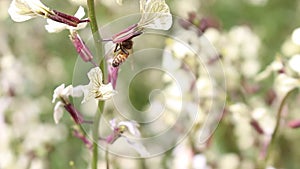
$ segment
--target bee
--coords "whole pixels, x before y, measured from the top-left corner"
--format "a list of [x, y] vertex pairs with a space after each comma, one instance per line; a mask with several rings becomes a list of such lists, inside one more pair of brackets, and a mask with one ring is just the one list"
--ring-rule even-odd
[[124, 41], [120, 43], [117, 43], [114, 51], [114, 55], [113, 59], [112, 64], [113, 67], [117, 67], [125, 61], [132, 52], [133, 41], [130, 39], [125, 41]]
[[112, 65], [113, 67], [117, 67], [126, 60], [132, 51], [133, 42], [132, 39], [142, 34], [143, 34], [145, 28], [163, 30], [167, 30], [171, 27], [172, 23], [172, 16], [170, 12], [169, 7], [165, 2], [165, 0], [140, 0], [140, 5], [141, 17], [138, 23], [132, 25], [118, 33], [114, 34], [111, 38], [102, 40], [105, 41], [112, 41], [116, 46], [114, 52], [113, 60]]

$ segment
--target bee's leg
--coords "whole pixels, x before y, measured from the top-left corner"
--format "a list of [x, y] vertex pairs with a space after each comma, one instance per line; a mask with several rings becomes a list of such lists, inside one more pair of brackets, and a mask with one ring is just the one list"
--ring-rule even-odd
[[124, 48], [121, 44], [120, 47], [120, 48], [122, 51], [123, 52], [128, 55], [129, 55], [129, 52], [126, 50]]
[[[119, 42], [118, 44], [117, 42], [115, 49], [114, 48], [114, 53], [118, 51]], [[120, 45], [120, 47], [121, 47], [121, 46]]]

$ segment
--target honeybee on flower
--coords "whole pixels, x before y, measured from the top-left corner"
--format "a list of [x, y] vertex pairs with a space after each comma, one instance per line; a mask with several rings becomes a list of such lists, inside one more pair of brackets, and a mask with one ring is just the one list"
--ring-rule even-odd
[[113, 57], [112, 66], [117, 67], [126, 60], [131, 52], [132, 54], [132, 49], [133, 43], [132, 39], [142, 34], [145, 28], [161, 30], [167, 30], [171, 27], [172, 23], [172, 16], [170, 12], [169, 6], [166, 4], [165, 0], [140, 0], [140, 6], [141, 18], [138, 23], [132, 25], [120, 32], [115, 34], [109, 39], [103, 41], [111, 41], [116, 44], [115, 48], [113, 52]]

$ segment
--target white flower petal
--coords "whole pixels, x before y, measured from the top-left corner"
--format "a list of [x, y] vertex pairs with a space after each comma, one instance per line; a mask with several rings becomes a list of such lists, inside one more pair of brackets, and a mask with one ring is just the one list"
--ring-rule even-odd
[[122, 126], [123, 125], [127, 127], [129, 131], [132, 135], [140, 137], [140, 133], [138, 129], [139, 125], [137, 122], [133, 121], [122, 121], [118, 123], [118, 126]]
[[56, 102], [55, 101], [60, 95], [64, 89], [65, 88], [65, 84], [61, 84], [61, 85], [57, 87], [54, 91], [53, 96], [52, 103]]
[[80, 85], [73, 87], [73, 90], [71, 96], [76, 97], [81, 97], [82, 96], [84, 92], [84, 87], [86, 86]]
[[67, 29], [68, 26], [65, 24], [54, 21], [50, 19], [47, 19], [47, 23], [49, 24], [45, 25], [45, 29], [50, 33], [55, 33], [60, 32], [66, 29]]
[[282, 73], [283, 74], [280, 74], [276, 77], [274, 85], [275, 90], [279, 97], [283, 97], [284, 96], [290, 91], [300, 86], [300, 81], [297, 79], [291, 77], [287, 75]]
[[141, 156], [142, 157], [146, 157], [150, 156], [150, 154], [142, 143], [138, 142], [136, 142], [132, 141], [127, 138], [126, 139], [126, 140], [132, 148], [134, 148]]
[[69, 97], [68, 96], [72, 95], [73, 91], [73, 87], [74, 86], [70, 85], [68, 86], [61, 91], [63, 92], [59, 93], [63, 96]]
[[117, 129], [116, 119], [115, 118], [109, 121], [111, 129], [114, 130], [116, 127]]
[[87, 26], [88, 23], [86, 22], [82, 22], [84, 23], [79, 23], [76, 28], [69, 26], [68, 30], [69, 28], [71, 31], [83, 29]]
[[105, 100], [110, 99], [114, 94], [115, 96], [116, 92], [113, 88], [111, 84], [112, 83], [107, 84], [103, 84], [102, 79], [102, 72], [100, 68], [98, 67], [94, 68], [92, 68], [88, 73], [88, 77], [90, 81], [88, 85], [82, 87], [84, 95], [84, 98], [82, 102], [83, 103], [87, 101], [92, 98], [99, 100]]
[[292, 36], [292, 40], [295, 44], [300, 45], [300, 28], [297, 28], [293, 31]]
[[140, 10], [142, 14], [142, 16], [138, 24], [140, 26], [146, 28], [156, 29], [167, 30], [171, 27], [172, 23], [172, 16], [170, 13], [169, 7], [166, 3], [165, 0], [140, 0]]
[[99, 96], [96, 96], [98, 100], [107, 100], [113, 97], [116, 93], [116, 92], [113, 88], [112, 84], [110, 82], [109, 84], [105, 84], [101, 85], [99, 89], [99, 93], [101, 93], [101, 94], [100, 98]]
[[88, 85], [84, 85], [86, 86], [82, 86], [82, 90], [84, 95], [84, 97], [81, 103], [82, 104], [86, 102], [92, 98], [94, 97], [94, 93], [90, 92], [90, 86]]
[[54, 112], [53, 115], [55, 123], [58, 124], [63, 115], [63, 105], [64, 105], [63, 103], [59, 101], [60, 102], [57, 102], [54, 108]]
[[16, 22], [22, 22], [30, 19], [39, 15], [40, 16], [44, 16], [50, 12], [50, 11], [51, 10], [38, 0], [13, 0], [9, 7], [8, 12], [11, 18]]
[[290, 59], [288, 63], [289, 63], [289, 65], [293, 71], [294, 71], [300, 74], [300, 65], [299, 67], [300, 63], [300, 54], [296, 54], [298, 55], [295, 55]]
[[80, 5], [77, 11], [74, 15], [76, 18], [81, 19], [85, 16], [85, 12], [83, 7], [81, 6]]
[[37, 16], [36, 15], [32, 10], [31, 12], [31, 10], [27, 4], [20, 3], [19, 0], [13, 0], [9, 7], [8, 12], [12, 20], [16, 22], [22, 22], [30, 19]]
[[101, 69], [98, 67], [94, 67], [96, 68], [92, 68], [88, 73], [88, 77], [90, 81], [91, 82], [95, 85], [98, 85], [99, 86], [103, 84], [102, 79], [103, 74], [102, 73]]

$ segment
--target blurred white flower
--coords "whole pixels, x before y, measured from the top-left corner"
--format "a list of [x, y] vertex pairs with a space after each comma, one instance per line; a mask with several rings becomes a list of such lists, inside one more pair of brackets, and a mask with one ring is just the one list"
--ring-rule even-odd
[[291, 69], [299, 74], [300, 74], [300, 65], [299, 67], [300, 63], [300, 54], [295, 54], [297, 55], [292, 56], [288, 62]]
[[111, 98], [116, 94], [116, 92], [113, 88], [111, 84], [112, 83], [107, 84], [103, 84], [103, 80], [102, 77], [103, 75], [101, 69], [98, 67], [94, 67], [96, 68], [92, 68], [88, 73], [88, 77], [90, 81], [88, 85], [84, 86], [83, 85], [84, 98], [82, 102], [83, 103], [91, 99], [92, 98], [99, 100], [107, 100]]
[[293, 31], [292, 36], [292, 40], [295, 44], [300, 45], [300, 28], [297, 28]]
[[267, 166], [266, 169], [277, 169], [275, 167], [271, 166]]
[[[47, 25], [45, 25], [45, 29], [50, 33], [55, 33], [60, 32], [66, 29], [70, 30], [70, 32], [74, 32], [73, 31], [85, 28], [87, 24], [87, 22], [83, 22], [78, 24], [76, 27], [67, 25], [67, 24], [62, 23], [54, 21], [55, 20], [47, 19]], [[74, 16], [75, 17], [79, 19], [81, 19], [83, 18], [85, 14], [84, 9], [81, 5], [78, 9]]]
[[116, 0], [117, 4], [122, 5], [123, 1], [124, 0]]
[[165, 0], [140, 0], [140, 11], [142, 15], [142, 16], [138, 24], [141, 27], [145, 28], [158, 29], [167, 30], [171, 27], [172, 23], [172, 16], [170, 13], [169, 7], [166, 3]]
[[193, 158], [193, 154], [192, 150], [187, 141], [186, 139], [184, 142], [183, 142], [179, 145], [175, 147], [174, 151], [172, 151], [174, 158], [173, 162], [172, 163], [172, 167], [170, 168], [177, 169], [185, 169], [190, 168], [190, 166], [192, 162]]
[[124, 132], [129, 131], [130, 134], [135, 137], [140, 138], [140, 133], [139, 128], [138, 130], [139, 125], [137, 122], [133, 121], [122, 121], [118, 123], [117, 124], [116, 119], [113, 119], [109, 121], [111, 129], [113, 130], [113, 133], [109, 135], [106, 139], [106, 142], [110, 144], [113, 144], [117, 139], [121, 137], [125, 138], [128, 144], [139, 153], [142, 157], [146, 157], [150, 155], [150, 154], [142, 143], [135, 141], [128, 136], [124, 135]]
[[267, 4], [266, 3], [269, 1], [267, 0], [246, 0], [247, 2], [253, 5], [259, 6], [263, 6]]
[[265, 135], [271, 136], [274, 130], [276, 124], [276, 120], [273, 114], [270, 113], [271, 109], [270, 111], [267, 107], [256, 107], [256, 108], [252, 110], [251, 114], [253, 119], [256, 120], [263, 131]]
[[237, 154], [231, 153], [230, 153], [223, 155], [219, 161], [218, 166], [219, 164], [218, 168], [221, 169], [238, 169], [239, 167], [240, 160]]
[[270, 76], [271, 74], [271, 73], [280, 71], [281, 70], [284, 68], [283, 62], [280, 57], [276, 57], [276, 59], [266, 67], [263, 71], [258, 74], [255, 78], [256, 81], [260, 81]]
[[205, 155], [201, 154], [196, 154], [193, 158], [192, 164], [193, 168], [194, 169], [208, 169], [207, 163], [207, 159], [206, 159]]
[[300, 45], [298, 45], [294, 42], [293, 41], [291, 38], [288, 38], [283, 44], [281, 47], [281, 49], [282, 55], [287, 56], [291, 56], [297, 54], [299, 54], [300, 50]]
[[275, 91], [279, 98], [281, 98], [285, 96], [288, 92], [300, 86], [300, 82], [299, 79], [296, 79], [287, 75], [288, 74], [280, 73], [276, 78], [274, 83], [274, 87]]
[[10, 5], [8, 12], [11, 18], [16, 22], [22, 22], [28, 20], [37, 16], [47, 17], [47, 15], [52, 14], [54, 13], [46, 6], [38, 0], [13, 0]]

